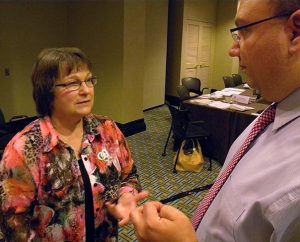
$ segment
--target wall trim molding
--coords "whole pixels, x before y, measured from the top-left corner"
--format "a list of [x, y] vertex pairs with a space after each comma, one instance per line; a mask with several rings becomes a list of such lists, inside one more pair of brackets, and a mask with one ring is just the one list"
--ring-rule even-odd
[[143, 110], [143, 112], [145, 112], [158, 108], [163, 106], [165, 104], [160, 104], [162, 105], [159, 105], [149, 108]]

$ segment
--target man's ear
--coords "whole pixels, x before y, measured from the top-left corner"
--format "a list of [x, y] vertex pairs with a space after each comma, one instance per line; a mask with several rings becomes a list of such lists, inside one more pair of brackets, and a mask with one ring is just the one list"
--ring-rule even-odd
[[295, 54], [296, 52], [300, 52], [300, 9], [296, 11], [290, 16], [289, 22], [292, 32], [291, 40], [291, 44], [289, 48], [289, 53], [291, 54]]

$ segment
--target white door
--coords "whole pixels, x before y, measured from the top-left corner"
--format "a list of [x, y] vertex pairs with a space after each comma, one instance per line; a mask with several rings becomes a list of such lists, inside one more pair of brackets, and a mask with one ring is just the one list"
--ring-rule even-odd
[[213, 35], [213, 25], [203, 22], [190, 20], [186, 20], [184, 25], [183, 42], [183, 52], [181, 66], [181, 78], [186, 77], [198, 77], [201, 81], [201, 88], [208, 87], [210, 82], [211, 70]]

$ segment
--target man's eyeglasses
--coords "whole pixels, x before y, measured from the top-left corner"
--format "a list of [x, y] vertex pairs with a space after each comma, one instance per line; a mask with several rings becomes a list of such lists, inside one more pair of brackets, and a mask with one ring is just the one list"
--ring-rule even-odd
[[291, 15], [295, 11], [287, 13], [277, 15], [264, 19], [258, 21], [245, 25], [230, 29], [231, 34], [234, 41], [237, 42], [240, 40], [240, 35], [239, 33], [240, 31], [253, 26], [258, 24], [263, 23], [270, 20], [278, 18], [287, 17]]
[[55, 87], [60, 87], [60, 86], [65, 88], [71, 91], [74, 91], [79, 90], [83, 82], [85, 82], [85, 83], [88, 87], [92, 87], [96, 85], [97, 81], [97, 79], [96, 77], [92, 77], [84, 81], [82, 81], [78, 80], [67, 83], [57, 84], [56, 83]]

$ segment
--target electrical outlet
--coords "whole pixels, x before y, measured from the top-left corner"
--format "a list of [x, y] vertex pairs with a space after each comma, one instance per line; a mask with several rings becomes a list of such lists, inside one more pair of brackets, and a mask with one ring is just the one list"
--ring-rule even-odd
[[8, 68], [4, 68], [4, 75], [6, 76], [10, 76], [10, 69]]

